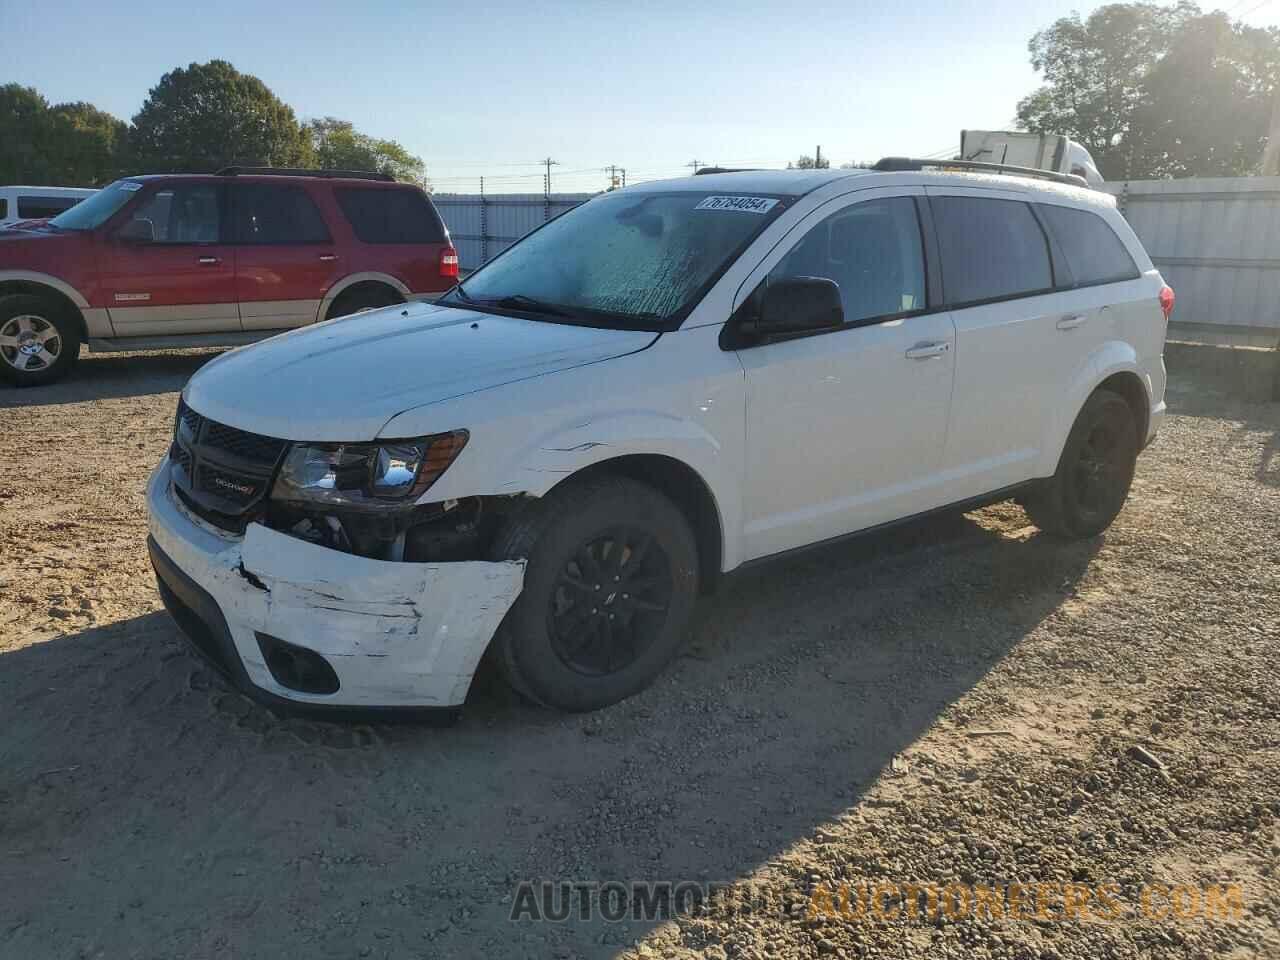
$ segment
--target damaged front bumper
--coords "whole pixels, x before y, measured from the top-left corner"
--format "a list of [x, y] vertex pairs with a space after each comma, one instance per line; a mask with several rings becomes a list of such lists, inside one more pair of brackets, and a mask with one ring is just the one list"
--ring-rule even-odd
[[[318, 546], [253, 523], [242, 538], [224, 534], [191, 516], [172, 496], [167, 458], [154, 472], [148, 484], [149, 548], [164, 603], [198, 649], [246, 692], [261, 700], [344, 707], [455, 707], [463, 703], [477, 665], [495, 630], [522, 589], [524, 562], [407, 563], [369, 559]], [[318, 673], [331, 678], [333, 683], [315, 683]], [[289, 666], [296, 661], [306, 668], [300, 671]]]

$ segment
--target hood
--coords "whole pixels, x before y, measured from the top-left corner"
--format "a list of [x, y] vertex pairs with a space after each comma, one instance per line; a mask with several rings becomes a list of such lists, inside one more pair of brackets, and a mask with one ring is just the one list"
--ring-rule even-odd
[[190, 380], [182, 395], [194, 410], [217, 421], [256, 433], [289, 440], [354, 441], [374, 439], [390, 418], [404, 411], [471, 393], [635, 352], [653, 343], [659, 335], [651, 332], [615, 331], [522, 319], [422, 303], [411, 302], [308, 326], [223, 355], [202, 367]]
[[7, 241], [43, 241], [67, 239], [76, 235], [75, 231], [64, 231], [48, 226], [48, 220], [27, 220], [12, 222], [0, 228], [0, 242]]

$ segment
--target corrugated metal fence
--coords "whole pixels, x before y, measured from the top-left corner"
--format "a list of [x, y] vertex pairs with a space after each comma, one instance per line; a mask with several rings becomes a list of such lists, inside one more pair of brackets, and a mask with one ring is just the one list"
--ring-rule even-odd
[[[1177, 292], [1177, 324], [1213, 327], [1239, 334], [1254, 333], [1260, 342], [1273, 342], [1280, 334], [1280, 177], [1255, 177], [1116, 182], [1106, 185], [1158, 267]], [[464, 270], [475, 269], [548, 219], [594, 196], [586, 194], [520, 194], [478, 195], [436, 194], [433, 198], [451, 232]]]
[[1219, 328], [1236, 334], [1255, 335], [1240, 342], [1274, 343], [1280, 334], [1280, 177], [1251, 177], [1115, 182], [1106, 186], [1116, 196], [1119, 206], [1177, 296], [1175, 319], [1179, 325]]
[[546, 221], [594, 196], [589, 193], [575, 194], [506, 194], [490, 195], [434, 194], [432, 200], [446, 223], [459, 254], [460, 266], [465, 271], [474, 270], [504, 250], [517, 240]]

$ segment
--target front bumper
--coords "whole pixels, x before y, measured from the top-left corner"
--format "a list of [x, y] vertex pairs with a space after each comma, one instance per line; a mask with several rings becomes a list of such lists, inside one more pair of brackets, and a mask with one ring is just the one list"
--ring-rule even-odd
[[[454, 707], [462, 704], [483, 651], [523, 585], [524, 562], [398, 563], [362, 558], [318, 546], [252, 523], [243, 538], [227, 536], [189, 515], [172, 497], [167, 457], [153, 473], [148, 485], [149, 546], [163, 601], [195, 646], [241, 688], [261, 700], [344, 707]], [[283, 685], [268, 666], [259, 637], [275, 638], [321, 656], [337, 676], [338, 690], [325, 694], [309, 693]]]

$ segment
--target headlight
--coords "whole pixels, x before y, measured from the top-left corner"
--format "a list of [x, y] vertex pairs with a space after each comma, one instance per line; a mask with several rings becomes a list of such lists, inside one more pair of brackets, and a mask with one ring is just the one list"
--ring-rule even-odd
[[291, 447], [273, 487], [272, 496], [274, 500], [370, 508], [402, 507], [424, 493], [459, 455], [469, 437], [468, 431], [458, 430], [413, 440], [401, 440], [382, 443], [338, 444], [326, 443], [296, 444]]

